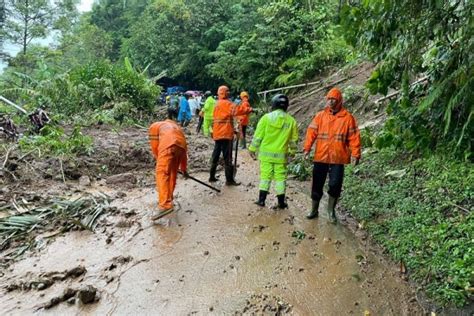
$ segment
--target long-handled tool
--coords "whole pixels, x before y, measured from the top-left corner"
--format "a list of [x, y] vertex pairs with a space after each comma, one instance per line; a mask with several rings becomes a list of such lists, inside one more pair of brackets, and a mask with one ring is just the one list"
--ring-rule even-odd
[[236, 141], [235, 153], [234, 162], [233, 174], [234, 180], [237, 172], [237, 161], [238, 151], [240, 135], [240, 128], [239, 126], [239, 130], [237, 134]]
[[[215, 191], [220, 192], [221, 192], [221, 190], [214, 187], [200, 180], [188, 175], [188, 178], [195, 181], [196, 182], [209, 188]], [[183, 174], [181, 171], [178, 171], [178, 173]]]

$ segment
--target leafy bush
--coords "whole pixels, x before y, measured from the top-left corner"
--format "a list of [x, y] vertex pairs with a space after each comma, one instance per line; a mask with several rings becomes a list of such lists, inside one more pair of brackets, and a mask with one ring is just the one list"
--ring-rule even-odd
[[472, 210], [474, 199], [474, 169], [472, 164], [454, 161], [445, 155], [435, 154], [429, 158], [419, 158], [411, 159], [406, 155], [389, 148], [382, 151], [367, 155], [360, 165], [354, 169], [349, 167], [346, 175], [342, 205], [360, 221], [364, 223], [376, 240], [382, 244], [395, 259], [403, 261], [414, 279], [425, 286], [428, 294], [442, 304], [453, 304], [461, 306], [467, 303], [472, 296], [474, 280], [474, 214]]
[[83, 135], [79, 126], [76, 125], [73, 129], [70, 135], [66, 135], [64, 131], [61, 127], [50, 125], [46, 125], [41, 131], [40, 135], [23, 136], [19, 141], [19, 144], [22, 151], [29, 151], [37, 149], [42, 153], [44, 153], [58, 156], [60, 155], [89, 154], [92, 150], [93, 141], [91, 137]]
[[[386, 94], [390, 88], [400, 90], [399, 99], [390, 104], [388, 111], [393, 120], [384, 130], [384, 141], [379, 144], [396, 145], [408, 150], [429, 153], [432, 149], [446, 147], [466, 160], [472, 159], [472, 136], [474, 132], [474, 102], [472, 90], [474, 83], [474, 67], [472, 29], [474, 3], [470, 1], [448, 1], [373, 0], [358, 2], [347, 1], [342, 10], [342, 23], [346, 39], [378, 64], [368, 81], [367, 86], [372, 93]], [[414, 85], [409, 85], [424, 76], [427, 82]]]

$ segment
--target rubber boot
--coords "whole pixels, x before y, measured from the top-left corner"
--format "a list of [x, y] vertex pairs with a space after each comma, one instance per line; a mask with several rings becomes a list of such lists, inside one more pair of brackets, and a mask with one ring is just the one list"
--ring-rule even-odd
[[233, 166], [231, 165], [229, 166], [225, 166], [226, 186], [237, 186], [241, 184], [239, 183], [234, 180], [233, 173]]
[[312, 219], [317, 218], [319, 214], [318, 210], [319, 208], [319, 200], [312, 200], [312, 207], [310, 213], [307, 214], [307, 219]]
[[241, 141], [242, 146], [241, 147], [242, 149], [246, 149], [246, 139], [244, 138], [242, 138]]
[[266, 206], [265, 205], [266, 198], [268, 193], [267, 191], [260, 190], [259, 192], [259, 196], [258, 201], [254, 202], [256, 204], [262, 207]]
[[328, 216], [331, 222], [335, 224], [336, 222], [337, 224], [337, 219], [336, 217], [335, 210], [337, 199], [329, 195], [328, 200], [327, 208], [328, 214]]
[[285, 194], [280, 194], [282, 195], [277, 195], [278, 203], [278, 208], [280, 209], [284, 209], [288, 207], [288, 205], [285, 201]]
[[210, 175], [209, 182], [215, 182], [219, 180], [216, 177], [217, 164], [212, 164], [210, 170]]

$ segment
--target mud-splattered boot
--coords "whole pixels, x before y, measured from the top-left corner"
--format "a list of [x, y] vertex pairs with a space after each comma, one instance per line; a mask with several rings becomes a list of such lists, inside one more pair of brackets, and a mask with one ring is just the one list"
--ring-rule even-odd
[[244, 138], [241, 139], [241, 145], [242, 143], [241, 147], [242, 149], [246, 149], [246, 139]]
[[254, 202], [255, 204], [260, 206], [263, 207], [265, 206], [265, 203], [268, 192], [266, 191], [260, 190], [259, 192], [259, 196], [258, 201]]
[[280, 209], [284, 209], [288, 207], [288, 205], [285, 200], [285, 194], [280, 194], [282, 195], [277, 195], [278, 203], [278, 208]]
[[310, 213], [307, 214], [307, 219], [312, 219], [317, 218], [319, 214], [318, 210], [319, 208], [319, 200], [312, 200], [312, 207]]
[[329, 195], [328, 200], [327, 208], [328, 214], [329, 220], [330, 218], [331, 223], [336, 224], [337, 222], [337, 218], [335, 213], [335, 209], [337, 201], [337, 198], [335, 198]]
[[217, 164], [212, 164], [210, 170], [210, 175], [209, 182], [215, 182], [219, 180], [216, 178]]
[[234, 178], [233, 173], [234, 168], [231, 164], [230, 166], [225, 166], [226, 186], [238, 186], [241, 184], [237, 182], [236, 182]]

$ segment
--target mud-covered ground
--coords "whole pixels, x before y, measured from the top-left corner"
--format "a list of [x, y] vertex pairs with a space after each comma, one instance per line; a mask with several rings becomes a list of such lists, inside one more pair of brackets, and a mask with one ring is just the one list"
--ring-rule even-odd
[[[246, 151], [240, 152], [237, 179], [243, 183], [238, 187], [224, 187], [222, 170], [220, 180], [216, 185], [223, 191], [218, 194], [191, 180], [178, 179], [176, 194], [179, 210], [167, 218], [163, 225], [154, 225], [148, 217], [156, 205], [153, 162], [148, 152], [146, 129], [130, 128], [116, 132], [112, 128], [102, 127], [87, 130], [95, 139], [95, 152], [90, 156], [59, 162], [54, 159], [38, 159], [32, 155], [25, 158], [13, 152], [6, 164], [17, 164], [13, 171], [17, 181], [4, 174], [0, 202], [0, 217], [19, 213], [7, 207], [13, 201], [27, 209], [45, 203], [53, 197], [70, 199], [102, 192], [111, 198], [110, 206], [101, 214], [93, 232], [77, 227], [61, 230], [61, 221], [37, 234], [33, 229], [28, 240], [32, 246], [18, 256], [19, 241], [5, 244], [0, 253], [0, 309], [3, 314], [47, 313], [52, 314], [158, 314], [162, 315], [227, 314], [361, 315], [367, 311], [374, 315], [411, 315], [423, 313], [413, 290], [402, 277], [399, 267], [372, 253], [362, 232], [353, 233], [343, 225], [332, 225], [327, 222], [324, 211], [320, 219], [309, 221], [304, 217], [310, 204], [306, 183], [290, 182], [288, 191], [289, 209], [275, 211], [276, 199], [270, 195], [266, 209], [252, 204], [258, 193], [258, 163], [250, 159]], [[190, 173], [201, 180], [206, 180], [212, 141], [195, 134], [193, 125], [187, 131], [189, 145]]]

